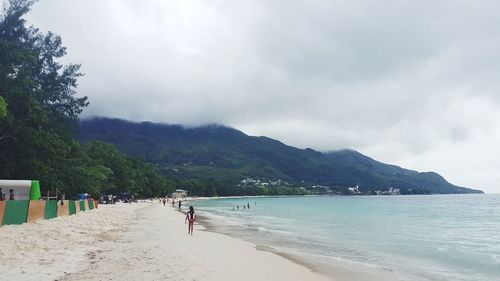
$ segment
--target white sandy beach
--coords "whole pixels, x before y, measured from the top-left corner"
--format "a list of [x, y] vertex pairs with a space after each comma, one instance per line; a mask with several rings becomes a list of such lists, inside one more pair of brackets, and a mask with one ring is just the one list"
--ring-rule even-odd
[[38, 223], [0, 227], [0, 261], [1, 269], [0, 280], [180, 280], [303, 280], [312, 281], [319, 280], [392, 280], [388, 276], [376, 274], [372, 272], [337, 266], [326, 271], [329, 275], [321, 274], [281, 256], [270, 252], [257, 250], [254, 244], [220, 234], [201, 230], [203, 226], [195, 225], [194, 236], [188, 235], [183, 215], [172, 208], [155, 203], [138, 203], [134, 204], [100, 205], [99, 209], [71, 216], [36, 222]]

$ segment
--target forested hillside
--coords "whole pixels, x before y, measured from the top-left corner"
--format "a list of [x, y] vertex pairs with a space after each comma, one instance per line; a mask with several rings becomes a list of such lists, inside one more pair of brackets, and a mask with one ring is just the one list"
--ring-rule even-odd
[[[232, 189], [232, 193], [244, 193], [258, 185], [253, 182], [257, 180], [268, 184], [259, 184], [265, 187], [280, 181], [294, 187], [304, 187], [308, 190], [320, 189], [342, 194], [349, 194], [348, 188], [358, 186], [362, 194], [372, 194], [378, 190], [382, 191], [397, 188], [404, 194], [453, 193], [469, 193], [478, 191], [452, 185], [436, 173], [421, 173], [382, 163], [351, 150], [344, 150], [327, 153], [323, 153], [309, 149], [298, 149], [267, 137], [253, 137], [231, 128], [215, 125], [191, 128], [176, 125], [156, 124], [150, 122], [136, 123], [117, 119], [101, 118], [93, 118], [81, 122], [78, 138], [84, 143], [95, 139], [113, 143], [122, 151], [130, 155], [142, 157], [148, 162], [155, 164], [163, 174], [182, 179], [196, 179], [219, 183], [218, 188]], [[241, 181], [250, 178], [250, 184]]]

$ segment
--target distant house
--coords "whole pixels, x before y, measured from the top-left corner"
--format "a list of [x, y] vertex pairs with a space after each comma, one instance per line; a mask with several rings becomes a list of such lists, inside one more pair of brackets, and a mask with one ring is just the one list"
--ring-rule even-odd
[[398, 188], [393, 188], [391, 187], [387, 190], [376, 190], [375, 193], [377, 195], [400, 195], [400, 189]]
[[172, 193], [172, 198], [183, 198], [187, 197], [188, 193], [188, 191], [186, 190], [180, 189], [176, 189], [176, 191]]
[[356, 187], [349, 187], [348, 190], [350, 193], [356, 195], [361, 194], [360, 190], [359, 192], [359, 187], [357, 184]]
[[389, 194], [392, 195], [400, 195], [400, 189], [398, 188], [392, 188], [392, 186], [389, 190]]

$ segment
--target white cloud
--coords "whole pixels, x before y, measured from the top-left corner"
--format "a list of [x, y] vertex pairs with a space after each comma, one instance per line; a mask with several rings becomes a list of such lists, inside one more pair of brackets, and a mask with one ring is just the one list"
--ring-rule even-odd
[[273, 137], [291, 145], [327, 150], [347, 147], [357, 149], [379, 160], [419, 170], [435, 170], [455, 184], [481, 188], [490, 192], [500, 192], [500, 153], [496, 146], [500, 138], [500, 83], [498, 79], [500, 70], [500, 19], [496, 14], [500, 4], [494, 1], [322, 1], [261, 1], [239, 2], [219, 0], [194, 1], [76, 0], [43, 0], [36, 4], [27, 19], [43, 30], [51, 30], [61, 35], [68, 50], [67, 61], [81, 63], [86, 76], [80, 80], [79, 93], [89, 97], [91, 104], [83, 115], [103, 115], [130, 119], [189, 124], [221, 123], [241, 129], [248, 133]]

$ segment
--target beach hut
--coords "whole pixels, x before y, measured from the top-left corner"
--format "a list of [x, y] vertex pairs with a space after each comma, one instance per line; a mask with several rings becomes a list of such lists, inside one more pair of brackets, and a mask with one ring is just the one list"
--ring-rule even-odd
[[33, 207], [29, 211], [30, 200], [38, 200], [40, 197], [40, 188], [38, 180], [0, 180], [0, 187], [6, 201], [2, 201], [1, 206], [2, 210], [0, 220], [0, 225], [5, 224], [20, 224], [25, 223], [28, 219], [28, 213], [32, 214], [29, 218], [31, 222], [39, 219], [40, 214], [44, 207], [43, 202], [37, 205], [33, 203]]
[[176, 191], [172, 193], [172, 198], [183, 198], [187, 197], [188, 193], [188, 191], [186, 190], [180, 189], [176, 189]]
[[38, 200], [41, 194], [40, 191], [40, 186], [38, 180], [0, 180], [0, 187], [3, 194], [5, 194], [6, 200], [9, 200], [10, 190], [12, 190], [13, 194], [15, 200]]

